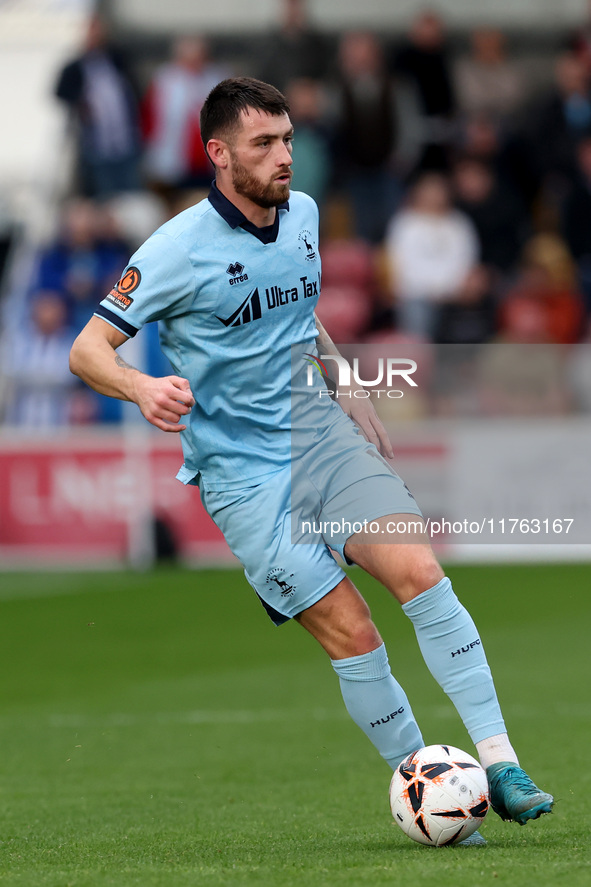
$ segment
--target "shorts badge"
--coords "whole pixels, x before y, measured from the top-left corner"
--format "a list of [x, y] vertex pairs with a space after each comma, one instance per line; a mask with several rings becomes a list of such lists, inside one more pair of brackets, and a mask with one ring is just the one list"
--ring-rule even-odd
[[288, 574], [284, 568], [278, 567], [274, 567], [266, 574], [266, 582], [269, 587], [273, 583], [275, 583], [279, 590], [282, 598], [290, 597], [296, 590], [296, 586], [292, 584], [290, 580], [294, 577], [294, 573]]

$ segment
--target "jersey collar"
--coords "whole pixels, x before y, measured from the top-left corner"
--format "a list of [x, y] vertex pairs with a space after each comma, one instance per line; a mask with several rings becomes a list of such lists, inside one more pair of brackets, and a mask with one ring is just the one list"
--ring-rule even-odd
[[[229, 200], [221, 192], [214, 181], [209, 192], [208, 199], [214, 208], [232, 229], [239, 227], [252, 234], [264, 244], [275, 242], [279, 231], [279, 212], [276, 212], [273, 224], [262, 228], [256, 226], [246, 218], [244, 214]], [[277, 210], [289, 210], [289, 200], [277, 206]]]

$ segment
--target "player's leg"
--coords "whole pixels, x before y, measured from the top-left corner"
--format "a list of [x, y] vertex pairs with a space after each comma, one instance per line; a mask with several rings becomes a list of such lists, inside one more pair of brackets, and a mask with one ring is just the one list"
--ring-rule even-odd
[[315, 637], [330, 657], [332, 665], [339, 678], [341, 690], [347, 710], [354, 721], [365, 733], [391, 768], [395, 769], [408, 754], [425, 745], [404, 690], [392, 676], [385, 647], [371, 617], [367, 604], [350, 580], [346, 576], [335, 588], [310, 607], [295, 616], [296, 620]]
[[[517, 758], [509, 740], [481, 639], [471, 616], [455, 595], [450, 581], [444, 574], [434, 555], [426, 537], [420, 530], [413, 529], [414, 542], [409, 541], [408, 533], [404, 543], [377, 543], [369, 541], [382, 533], [359, 533], [350, 537], [345, 546], [345, 555], [377, 579], [394, 595], [413, 624], [421, 651], [429, 670], [453, 702], [476, 746], [482, 764], [489, 774], [493, 805], [503, 818], [524, 822], [550, 811], [553, 800], [551, 796], [539, 790], [519, 767]], [[416, 527], [416, 515], [395, 514], [376, 521], [384, 531], [393, 520], [401, 529], [406, 525]]]
[[[371, 542], [367, 533], [358, 533], [349, 539], [345, 547], [346, 556], [378, 579], [396, 598], [413, 624], [421, 651], [429, 670], [452, 700], [476, 745], [483, 739], [506, 733], [491, 674], [477, 629], [467, 611], [457, 599], [422, 530], [414, 532], [416, 541], [393, 544]], [[376, 521], [385, 528], [391, 520], [399, 527], [418, 524], [415, 515], [396, 514]], [[487, 766], [501, 759], [517, 761], [511, 746], [504, 746], [502, 758], [494, 757], [494, 750], [486, 750], [483, 765]]]
[[[404, 692], [391, 675], [386, 652], [366, 604], [320, 537], [303, 544], [293, 543], [290, 510], [292, 502], [291, 474], [289, 470], [277, 472], [270, 480], [243, 491], [220, 491], [202, 490], [203, 503], [220, 528], [232, 550], [244, 566], [246, 577], [257, 593], [271, 619], [277, 625], [295, 617], [324, 647], [338, 676], [346, 706], [353, 719], [364, 731], [393, 769], [408, 754], [424, 744]], [[318, 494], [313, 486], [300, 484], [301, 513], [313, 513], [318, 506]]]
[[[295, 617], [321, 644], [329, 655], [333, 666], [338, 675], [345, 705], [355, 723], [363, 730], [388, 764], [394, 769], [414, 750], [425, 745], [405, 694], [391, 674], [385, 647], [372, 621], [367, 604], [348, 578], [344, 578], [334, 589], [315, 604]], [[487, 844], [481, 834], [477, 831], [461, 842], [460, 846], [477, 846]]]

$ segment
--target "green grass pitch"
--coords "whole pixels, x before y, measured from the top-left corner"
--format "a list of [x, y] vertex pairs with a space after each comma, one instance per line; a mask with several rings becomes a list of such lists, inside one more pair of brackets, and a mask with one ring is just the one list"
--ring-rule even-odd
[[[591, 604], [591, 565], [572, 565], [450, 567], [456, 590], [473, 613], [482, 634], [514, 745], [534, 779], [557, 796], [555, 813], [522, 828], [489, 814], [481, 830], [489, 841], [487, 848], [426, 848], [411, 842], [392, 823], [387, 800], [389, 770], [343, 709], [336, 678], [322, 650], [295, 624], [274, 629], [239, 571], [194, 571], [162, 568], [145, 575], [126, 573], [0, 574], [0, 884], [28, 887], [183, 887], [187, 885], [338, 886], [428, 884], [437, 887], [584, 885], [591, 883], [589, 845], [591, 700], [589, 696]], [[410, 624], [384, 590], [358, 570], [353, 577], [367, 598], [388, 646], [392, 668], [408, 693], [428, 743], [449, 743], [474, 752], [456, 713], [423, 665]]]

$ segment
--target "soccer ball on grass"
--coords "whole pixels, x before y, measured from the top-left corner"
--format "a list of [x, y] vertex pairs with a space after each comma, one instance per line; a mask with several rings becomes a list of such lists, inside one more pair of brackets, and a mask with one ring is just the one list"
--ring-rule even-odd
[[435, 846], [451, 845], [467, 838], [479, 827], [489, 808], [489, 792], [486, 773], [477, 761], [465, 752], [451, 746], [433, 745], [421, 749], [408, 756], [399, 766], [393, 775], [390, 786], [390, 804], [394, 820], [408, 837], [420, 843]]

